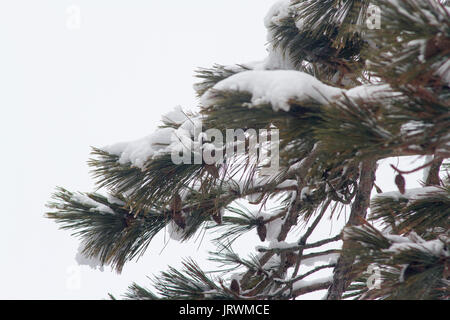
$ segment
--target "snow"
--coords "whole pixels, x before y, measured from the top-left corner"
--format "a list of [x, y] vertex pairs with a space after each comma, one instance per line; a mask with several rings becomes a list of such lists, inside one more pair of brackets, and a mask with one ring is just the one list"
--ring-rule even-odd
[[295, 243], [289, 243], [285, 241], [279, 241], [276, 239], [272, 239], [267, 247], [261, 246], [256, 246], [255, 249], [260, 252], [272, 249], [284, 249], [295, 248], [299, 245]]
[[189, 119], [183, 110], [181, 106], [176, 106], [173, 110], [169, 112], [162, 116], [163, 120], [165, 120], [172, 123], [181, 125], [182, 124]]
[[[277, 239], [281, 230], [282, 226], [284, 222], [283, 218], [278, 218], [265, 224], [266, 228], [266, 241], [269, 241], [273, 246], [277, 243], [279, 243]], [[262, 217], [265, 221], [268, 220], [274, 216], [278, 215], [281, 211], [275, 211], [275, 212], [271, 214], [259, 211], [254, 213], [255, 218], [258, 218]]]
[[118, 163], [125, 164], [131, 163], [132, 166], [142, 169], [145, 169], [146, 162], [150, 159], [156, 158], [164, 154], [169, 154], [175, 150], [179, 151], [192, 146], [192, 151], [196, 150], [200, 150], [200, 143], [197, 137], [202, 133], [202, 122], [199, 116], [190, 118], [186, 116], [182, 109], [178, 106], [172, 111], [163, 116], [163, 120], [179, 125], [177, 129], [169, 127], [159, 128], [153, 133], [143, 138], [134, 141], [117, 143], [112, 145], [103, 147], [102, 150], [119, 157]]
[[289, 8], [291, 0], [282, 0], [277, 2], [270, 8], [270, 9], [264, 19], [264, 24], [267, 29], [270, 29], [272, 24], [279, 25], [281, 20], [287, 18], [291, 15], [291, 12]]
[[298, 183], [296, 180], [290, 179], [288, 179], [277, 185], [277, 188], [283, 189], [281, 188], [297, 187]]
[[97, 202], [92, 199], [86, 195], [79, 193], [75, 193], [71, 195], [71, 200], [75, 201], [89, 207], [91, 207], [90, 210], [91, 212], [95, 212], [103, 214], [114, 214], [114, 211], [109, 207], [103, 204]]
[[278, 237], [280, 233], [284, 220], [280, 218], [278, 218], [266, 224], [267, 231], [266, 240], [271, 241], [276, 240]]
[[[432, 166], [427, 166], [423, 171], [423, 179], [422, 177], [423, 182], [426, 182], [428, 178], [430, 171], [430, 167]], [[429, 163], [433, 160], [434, 156], [432, 155], [427, 155], [425, 158], [424, 164], [428, 164]]]
[[126, 204], [125, 202], [115, 197], [110, 194], [108, 194], [107, 197], [108, 202], [112, 204], [120, 205], [121, 206], [125, 206]]
[[426, 39], [418, 39], [416, 40], [410, 41], [407, 45], [411, 47], [418, 47], [420, 51], [418, 58], [421, 63], [425, 63], [425, 53], [426, 49], [427, 41]]
[[[177, 241], [181, 241], [186, 237], [185, 230], [184, 230], [178, 226], [175, 222], [171, 220], [167, 225], [167, 230], [169, 237], [173, 240]], [[183, 212], [182, 211], [182, 215], [186, 218], [186, 214]]]
[[337, 263], [338, 259], [341, 255], [338, 253], [329, 253], [331, 254], [327, 254], [315, 257], [303, 259], [302, 260], [301, 262], [303, 266], [312, 267], [316, 265], [318, 263], [324, 263], [328, 264]]
[[288, 179], [277, 185], [277, 188], [281, 189], [288, 188], [297, 187], [298, 183], [297, 180], [289, 179]]
[[287, 53], [279, 47], [273, 45], [275, 40], [273, 30], [272, 31], [273, 26], [280, 26], [283, 19], [285, 19], [292, 15], [292, 10], [290, 9], [291, 1], [287, 0], [283, 0], [275, 3], [264, 18], [264, 24], [267, 30], [268, 54], [267, 58], [262, 61], [250, 63], [250, 64], [245, 65], [254, 70], [295, 70], [296, 66], [292, 61]]
[[280, 256], [278, 255], [273, 255], [265, 265], [264, 268], [265, 270], [276, 269], [280, 266], [281, 260]]
[[410, 201], [417, 200], [424, 198], [430, 195], [430, 193], [440, 193], [444, 192], [442, 189], [434, 186], [429, 186], [427, 187], [417, 188], [406, 190], [405, 194], [401, 194], [400, 192], [396, 191], [381, 193], [374, 196], [373, 199], [374, 200], [378, 198], [385, 197], [392, 198], [396, 200], [398, 200], [402, 198], [410, 200]]
[[[432, 125], [433, 124], [429, 124], [422, 122], [424, 121], [413, 121], [415, 120], [407, 122], [401, 126], [400, 130], [401, 134], [406, 136], [407, 137], [417, 135], [422, 133], [427, 127], [431, 127]], [[421, 150], [421, 146], [410, 146], [410, 150], [416, 148], [417, 150]]]
[[298, 102], [315, 101], [324, 104], [340, 96], [345, 90], [326, 85], [312, 76], [302, 72], [290, 70], [253, 70], [239, 73], [232, 76], [218, 83], [204, 94], [201, 101], [204, 106], [209, 106], [215, 104], [214, 91], [228, 91], [247, 92], [252, 94], [251, 106], [256, 106], [267, 103], [270, 103], [275, 111], [281, 110], [288, 111], [290, 108], [289, 101], [294, 100]]
[[333, 275], [329, 275], [329, 276], [322, 277], [311, 280], [302, 280], [296, 281], [293, 285], [293, 289], [294, 291], [299, 290], [306, 287], [317, 284], [325, 283], [329, 282], [333, 280]]
[[260, 198], [262, 194], [260, 193], [255, 193], [248, 195], [246, 198], [248, 202], [253, 203], [257, 202]]
[[85, 247], [85, 243], [81, 241], [80, 247], [79, 245], [78, 251], [75, 257], [76, 262], [81, 266], [88, 266], [92, 269], [97, 269], [102, 272], [104, 271], [104, 268], [99, 258], [97, 257], [93, 257], [89, 258], [85, 256], [82, 252], [84, 251]]
[[384, 251], [398, 254], [402, 252], [402, 251], [414, 249], [418, 250], [432, 254], [436, 256], [449, 256], [449, 252], [446, 250], [446, 246], [444, 241], [438, 239], [427, 241], [424, 240], [414, 233], [413, 233], [407, 237], [398, 237], [386, 236], [386, 238], [393, 242], [389, 249], [384, 250]]
[[280, 47], [274, 47], [269, 49], [268, 50], [269, 54], [268, 54], [267, 58], [262, 61], [254, 62], [250, 64], [246, 64], [250, 69], [257, 70], [295, 70], [296, 67], [290, 58], [288, 54], [283, 51]]
[[440, 66], [436, 72], [442, 79], [445, 84], [450, 85], [450, 59], [448, 60]]
[[308, 199], [306, 198], [310, 195], [311, 195], [312, 190], [308, 187], [303, 187], [305, 188], [302, 188], [300, 198], [303, 202], [304, 201]]
[[107, 146], [101, 149], [109, 153], [120, 157], [118, 162], [121, 164], [132, 163], [135, 167], [144, 168], [146, 161], [150, 158], [160, 153], [159, 152], [167, 150], [167, 146], [171, 144], [171, 138], [175, 131], [173, 128], [161, 128], [156, 130], [153, 134], [135, 141], [118, 143], [111, 146]]
[[204, 107], [214, 105], [215, 101], [215, 92], [220, 91], [225, 91], [246, 92], [252, 94], [251, 103], [245, 106], [253, 107], [264, 104], [270, 103], [275, 111], [281, 110], [288, 111], [290, 110], [289, 102], [293, 100], [299, 103], [310, 101], [315, 101], [322, 104], [325, 104], [336, 99], [341, 98], [343, 94], [352, 99], [379, 99], [400, 96], [401, 94], [397, 92], [393, 92], [391, 87], [387, 84], [367, 85], [363, 85], [347, 90], [342, 89], [327, 85], [310, 75], [303, 72], [291, 70], [262, 70], [267, 68], [267, 60], [259, 64], [253, 65], [254, 70], [240, 72], [221, 81], [203, 95], [201, 101]]
[[[270, 242], [268, 246], [269, 249], [282, 249], [291, 248], [292, 246], [292, 244], [288, 243], [285, 241], [279, 241], [276, 239], [275, 239], [271, 241]], [[257, 247], [260, 248], [262, 247]]]
[[356, 99], [362, 99], [366, 100], [371, 99], [380, 99], [400, 95], [400, 93], [393, 92], [391, 87], [387, 84], [380, 84], [376, 85], [370, 84], [366, 84], [364, 85], [358, 86], [348, 90], [346, 94], [349, 98]]

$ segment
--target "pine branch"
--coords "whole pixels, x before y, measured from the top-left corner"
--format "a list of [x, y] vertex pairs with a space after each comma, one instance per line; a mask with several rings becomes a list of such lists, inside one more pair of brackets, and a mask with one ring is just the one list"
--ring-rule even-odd
[[125, 263], [143, 254], [154, 236], [165, 227], [169, 219], [154, 209], [148, 209], [148, 211], [136, 218], [137, 212], [130, 211], [124, 208], [122, 204], [111, 203], [107, 198], [97, 194], [76, 194], [61, 188], [54, 195], [55, 202], [48, 203], [49, 208], [55, 211], [47, 213], [47, 217], [62, 225], [61, 229], [69, 229], [75, 231], [73, 235], [80, 237], [83, 241], [85, 250], [81, 253], [89, 258], [97, 258], [101, 266], [109, 264], [120, 273]]

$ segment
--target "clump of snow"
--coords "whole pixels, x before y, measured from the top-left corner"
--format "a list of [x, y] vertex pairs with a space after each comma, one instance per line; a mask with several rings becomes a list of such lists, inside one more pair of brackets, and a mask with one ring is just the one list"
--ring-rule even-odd
[[111, 154], [119, 156], [119, 163], [121, 164], [132, 163], [135, 167], [143, 168], [147, 160], [159, 152], [167, 150], [167, 146], [171, 144], [171, 137], [175, 130], [172, 128], [159, 128], [152, 134], [144, 138], [131, 142], [118, 143], [113, 145], [104, 147], [103, 150]]
[[78, 251], [75, 257], [75, 259], [78, 264], [78, 265], [83, 266], [83, 265], [88, 266], [93, 269], [97, 269], [103, 272], [104, 268], [102, 263], [98, 257], [88, 257], [83, 254], [83, 252], [85, 249], [85, 243], [81, 241], [80, 247], [79, 245]]
[[274, 45], [275, 40], [274, 33], [272, 29], [275, 26], [280, 26], [283, 20], [290, 17], [293, 13], [291, 9], [291, 1], [287, 0], [282, 0], [275, 3], [269, 10], [264, 19], [264, 24], [267, 29], [268, 54], [267, 58], [262, 61], [248, 64], [249, 69], [258, 70], [295, 70], [296, 67], [288, 53], [284, 52], [284, 50], [278, 46]]
[[292, 244], [285, 241], [278, 241], [277, 239], [273, 239], [275, 240], [270, 241], [268, 248], [271, 249], [284, 249], [291, 248], [292, 246]]
[[269, 54], [268, 54], [267, 58], [262, 61], [255, 63], [251, 64], [251, 69], [256, 70], [295, 70], [296, 67], [292, 60], [287, 53], [283, 51], [281, 47], [275, 47], [268, 50]]
[[86, 206], [91, 207], [90, 210], [91, 212], [95, 212], [103, 214], [114, 214], [114, 211], [109, 207], [105, 205], [95, 201], [86, 195], [79, 193], [76, 193], [72, 194], [71, 199], [76, 202], [80, 203]]
[[436, 256], [449, 256], [449, 253], [446, 249], [445, 242], [440, 239], [438, 239], [427, 241], [423, 239], [415, 233], [413, 232], [407, 237], [396, 236], [388, 235], [384, 236], [393, 243], [391, 245], [387, 250], [383, 250], [387, 252], [398, 253], [407, 250], [414, 249], [429, 253]]
[[275, 111], [281, 110], [288, 111], [290, 108], [289, 101], [294, 100], [298, 102], [315, 101], [324, 104], [340, 96], [345, 90], [326, 85], [312, 76], [303, 72], [288, 70], [267, 70], [265, 71], [254, 70], [238, 73], [218, 83], [210, 90], [203, 95], [201, 103], [205, 106], [214, 105], [214, 91], [228, 91], [247, 92], [252, 94], [251, 106], [255, 106], [267, 103], [270, 103]]
[[329, 276], [322, 277], [314, 279], [308, 280], [300, 280], [295, 282], [292, 287], [293, 291], [299, 290], [303, 288], [318, 284], [325, 283], [327, 283], [333, 280], [333, 275], [329, 275]]
[[314, 257], [310, 258], [302, 259], [302, 265], [310, 267], [314, 266], [318, 263], [324, 263], [328, 264], [337, 263], [338, 259], [339, 259], [340, 255], [339, 253], [329, 253], [331, 254], [327, 254]]
[[180, 151], [190, 147], [192, 151], [199, 150], [201, 144], [197, 137], [202, 131], [202, 122], [200, 117], [188, 117], [179, 106], [162, 117], [164, 121], [178, 125], [178, 128], [166, 127], [157, 129], [154, 133], [136, 141], [117, 143], [109, 146], [103, 147], [102, 150], [119, 157], [118, 163], [123, 164], [131, 163], [136, 168], [144, 169], [147, 161], [165, 154], [169, 154], [174, 151]]
[[289, 0], [283, 0], [276, 2], [269, 10], [264, 19], [264, 24], [267, 29], [271, 28], [272, 24], [279, 25], [281, 20], [286, 18], [290, 16], [291, 14], [290, 7], [291, 1]]
[[297, 248], [299, 244], [295, 243], [289, 243], [285, 241], [279, 241], [276, 239], [271, 239], [268, 246], [267, 247], [261, 246], [256, 246], [255, 249], [260, 252], [269, 250], [270, 249], [284, 249]]
[[125, 202], [117, 198], [110, 194], [108, 194], [107, 197], [108, 202], [112, 204], [115, 204], [121, 206], [125, 206], [126, 204]]
[[309, 187], [305, 187], [303, 188], [302, 188], [301, 192], [300, 199], [303, 201], [307, 200], [308, 196], [310, 196], [312, 192], [312, 191]]
[[346, 91], [346, 95], [350, 98], [355, 99], [362, 99], [366, 100], [373, 99], [378, 99], [387, 98], [400, 95], [400, 93], [393, 92], [391, 87], [387, 84], [381, 84], [377, 85], [369, 84], [364, 84], [366, 85], [361, 85], [353, 88]]
[[168, 122], [181, 125], [182, 124], [189, 119], [184, 111], [183, 111], [181, 106], [176, 106], [173, 110], [169, 112], [162, 116], [163, 120], [168, 121]]
[[428, 187], [417, 188], [406, 190], [405, 194], [401, 194], [400, 192], [396, 191], [381, 193], [374, 196], [374, 199], [384, 197], [392, 198], [396, 200], [402, 199], [407, 199], [411, 201], [418, 200], [430, 196], [431, 193], [441, 193], [445, 192], [441, 188], [433, 186], [426, 186]]
[[297, 180], [292, 179], [288, 179], [277, 185], [277, 188], [282, 188], [297, 187], [298, 183]]

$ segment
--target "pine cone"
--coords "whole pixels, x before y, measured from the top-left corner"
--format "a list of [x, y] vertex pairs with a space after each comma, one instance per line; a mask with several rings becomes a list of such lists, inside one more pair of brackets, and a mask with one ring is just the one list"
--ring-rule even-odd
[[289, 268], [295, 265], [297, 262], [298, 255], [292, 252], [289, 252], [286, 254], [285, 261], [286, 268]]
[[216, 179], [219, 179], [220, 175], [219, 177], [219, 172], [216, 166], [214, 165], [205, 165], [205, 170], [212, 176]]
[[179, 194], [175, 194], [175, 195], [170, 206], [170, 208], [172, 212], [172, 218], [176, 225], [182, 229], [184, 230], [186, 227], [186, 221], [184, 216], [182, 213], [182, 200]]
[[128, 227], [136, 220], [134, 216], [130, 214], [124, 214], [124, 220], [123, 220], [125, 227]]
[[177, 226], [184, 230], [186, 227], [186, 222], [185, 218], [181, 212], [174, 212], [172, 216], [173, 221], [174, 221]]
[[264, 223], [262, 218], [260, 218], [258, 222], [257, 231], [257, 233], [262, 243], [263, 242], [264, 242], [266, 238], [267, 234], [267, 229]]
[[214, 213], [212, 216], [212, 218], [217, 224], [221, 225], [219, 224], [222, 224], [222, 217], [220, 213], [221, 212], [216, 212], [218, 213]]
[[171, 206], [170, 207], [173, 213], [174, 212], [181, 212], [182, 208], [182, 200], [179, 194], [175, 194], [175, 195], [172, 200]]
[[230, 290], [236, 294], [239, 295], [240, 293], [240, 286], [239, 282], [235, 279], [233, 279], [230, 286]]
[[406, 267], [403, 273], [404, 281], [408, 280], [411, 277], [424, 272], [427, 269], [422, 263], [413, 261]]
[[395, 178], [395, 183], [397, 186], [401, 194], [405, 194], [406, 190], [405, 188], [406, 184], [406, 182], [404, 178], [401, 174], [398, 174]]

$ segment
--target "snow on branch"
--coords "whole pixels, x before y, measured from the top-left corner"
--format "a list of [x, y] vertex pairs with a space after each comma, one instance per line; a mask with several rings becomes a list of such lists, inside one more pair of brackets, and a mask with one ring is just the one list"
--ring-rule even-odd
[[[191, 150], [195, 150], [195, 143], [200, 143], [193, 140], [195, 133], [200, 134], [201, 132], [202, 120], [198, 117], [189, 117], [179, 106], [170, 112], [163, 116], [163, 121], [172, 125], [170, 126], [158, 128], [155, 132], [145, 137], [135, 141], [118, 143], [100, 148], [104, 151], [119, 157], [118, 163], [123, 164], [131, 163], [136, 168], [144, 169], [147, 161], [155, 158], [164, 154], [169, 154], [173, 151], [186, 149]], [[191, 144], [194, 144], [194, 148], [191, 148]]]
[[417, 188], [406, 190], [404, 194], [398, 191], [387, 192], [378, 194], [374, 196], [372, 200], [376, 200], [382, 198], [391, 198], [397, 200], [402, 199], [406, 199], [410, 201], [418, 200], [429, 196], [433, 193], [445, 193], [445, 191], [441, 188], [433, 186], [429, 186], [427, 187]]
[[298, 102], [315, 101], [324, 104], [331, 100], [340, 97], [344, 90], [326, 85], [312, 76], [303, 72], [288, 70], [269, 70], [263, 71], [254, 70], [252, 71], [247, 71], [236, 74], [218, 83], [210, 90], [205, 93], [201, 99], [203, 106], [209, 106], [214, 105], [215, 100], [215, 96], [214, 92], [223, 91], [250, 92], [252, 96], [250, 107], [270, 103], [275, 111], [281, 110], [288, 111], [290, 108], [289, 101], [294, 100]]

